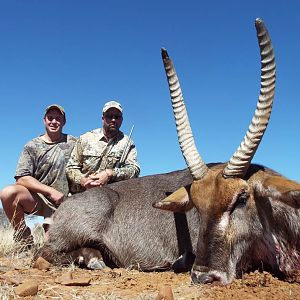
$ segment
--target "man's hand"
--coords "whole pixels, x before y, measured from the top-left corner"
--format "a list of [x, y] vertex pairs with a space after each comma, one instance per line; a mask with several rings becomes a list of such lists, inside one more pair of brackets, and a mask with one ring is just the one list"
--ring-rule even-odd
[[53, 188], [51, 188], [50, 193], [47, 195], [48, 197], [55, 206], [59, 206], [62, 202], [64, 199], [64, 194], [58, 191]]
[[99, 186], [103, 186], [107, 184], [112, 176], [112, 170], [107, 169], [107, 170], [102, 171], [95, 173], [92, 174], [85, 178], [82, 178], [80, 183], [83, 187], [87, 189]]

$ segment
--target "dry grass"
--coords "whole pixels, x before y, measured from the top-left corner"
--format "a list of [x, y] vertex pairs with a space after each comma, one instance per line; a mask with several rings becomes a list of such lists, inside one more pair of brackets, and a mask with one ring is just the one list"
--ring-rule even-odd
[[15, 242], [13, 237], [14, 235], [14, 229], [9, 225], [5, 226], [0, 226], [0, 257], [6, 256], [7, 255], [11, 253], [15, 250], [16, 242]]
[[3, 300], [13, 299], [15, 298], [15, 294], [12, 286], [10, 286], [5, 283], [0, 282], [0, 299]]
[[33, 240], [34, 238], [34, 244], [36, 248], [41, 248], [39, 247], [43, 246], [45, 239], [45, 233], [43, 228], [41, 224], [38, 224], [34, 226], [32, 230]]
[[[32, 246], [32, 240], [28, 239], [28, 242], [24, 241], [21, 242], [23, 234], [26, 228], [28, 228], [26, 224], [17, 231], [15, 231], [3, 212], [1, 208], [0, 219], [0, 257], [6, 256], [12, 253], [22, 252]], [[44, 242], [45, 234], [41, 224], [36, 224], [32, 230], [32, 234], [35, 247], [41, 247]], [[35, 220], [36, 216], [34, 215], [29, 215], [25, 217], [28, 220]], [[31, 245], [28, 245], [29, 241]]]
[[[11, 225], [9, 224], [7, 225], [0, 225], [0, 257], [8, 259], [13, 262], [20, 262], [21, 258], [22, 264], [26, 263], [29, 267], [30, 262], [32, 259], [32, 252], [27, 251], [30, 249], [37, 249], [43, 245], [44, 241], [44, 231], [41, 225], [35, 226], [32, 232], [34, 244], [21, 240], [20, 238], [22, 235], [22, 230], [15, 232]], [[26, 262], [22, 259], [26, 256]]]

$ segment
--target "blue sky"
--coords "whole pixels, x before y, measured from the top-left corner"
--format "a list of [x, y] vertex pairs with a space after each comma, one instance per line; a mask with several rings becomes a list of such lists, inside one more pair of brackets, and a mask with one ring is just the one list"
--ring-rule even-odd
[[19, 155], [25, 143], [45, 131], [42, 120], [45, 107], [53, 103], [60, 103], [67, 111], [67, 124], [64, 131], [77, 136], [87, 131], [101, 126], [101, 108], [108, 99], [118, 99], [124, 107], [123, 131], [127, 134], [134, 123], [135, 127], [133, 134], [143, 175], [167, 172], [186, 167], [179, 149], [168, 89], [160, 54], [161, 47], [166, 47], [173, 60], [180, 80], [198, 150], [206, 162], [227, 161], [234, 152], [244, 136], [254, 112], [259, 93], [260, 75], [260, 62], [254, 21], [257, 16], [263, 18], [269, 30], [275, 50], [277, 66], [277, 80], [274, 107], [268, 128], [253, 161], [273, 168], [289, 178], [300, 181], [299, 167], [300, 163], [299, 147], [300, 77], [299, 1], [199, 1], [168, 1], [124, 1], [54, 0], [48, 1], [18, 0], [0, 0], [0, 79], [1, 123], [0, 188], [14, 182], [14, 174]]

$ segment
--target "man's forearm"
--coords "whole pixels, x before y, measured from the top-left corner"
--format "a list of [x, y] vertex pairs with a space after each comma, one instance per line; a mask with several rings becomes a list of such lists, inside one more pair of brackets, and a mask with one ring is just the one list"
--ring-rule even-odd
[[80, 169], [71, 168], [67, 168], [66, 170], [66, 174], [67, 176], [70, 181], [71, 182], [76, 184], [80, 184], [81, 179], [85, 176], [81, 173]]
[[49, 196], [51, 193], [51, 189], [53, 189], [53, 188], [42, 183], [33, 177], [28, 175], [29, 176], [24, 176], [17, 178], [16, 183], [16, 184], [21, 185], [27, 188], [28, 190], [36, 193], [40, 193], [44, 195]]
[[138, 177], [139, 173], [139, 169], [137, 166], [131, 165], [125, 165], [124, 167], [118, 168], [113, 169], [113, 175], [111, 181], [119, 181], [129, 179], [134, 177]]
[[69, 181], [69, 186], [72, 193], [75, 193], [80, 192], [84, 190], [83, 188], [82, 181], [85, 177], [81, 172], [79, 169], [69, 168], [66, 169], [66, 174]]

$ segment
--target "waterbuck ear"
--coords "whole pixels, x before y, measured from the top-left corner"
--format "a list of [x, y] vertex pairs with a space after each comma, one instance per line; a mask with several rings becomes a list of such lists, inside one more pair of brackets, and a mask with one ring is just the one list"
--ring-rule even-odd
[[189, 196], [189, 191], [190, 190], [185, 187], [181, 187], [181, 188], [177, 190], [162, 200], [156, 202], [152, 204], [153, 207], [165, 210], [167, 210], [175, 212], [184, 212], [190, 210], [193, 206], [193, 204]]
[[300, 184], [294, 181], [285, 178], [281, 176], [268, 176], [263, 183], [263, 192], [259, 189], [255, 191], [264, 196], [270, 197], [274, 200], [280, 201], [292, 207], [296, 208], [300, 208]]

